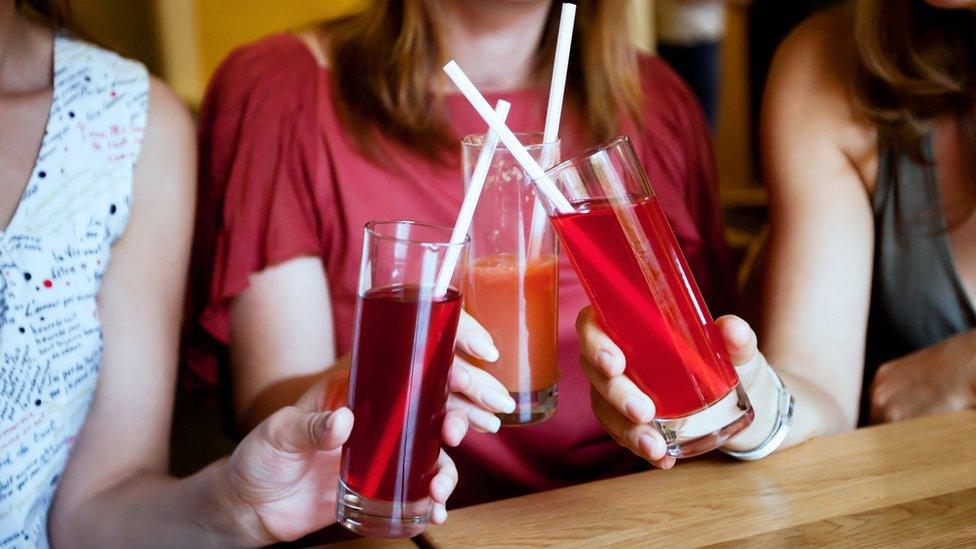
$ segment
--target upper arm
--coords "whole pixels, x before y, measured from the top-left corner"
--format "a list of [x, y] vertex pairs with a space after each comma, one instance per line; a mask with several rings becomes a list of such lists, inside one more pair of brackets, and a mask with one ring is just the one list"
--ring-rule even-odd
[[297, 400], [335, 361], [335, 345], [330, 294], [323, 266], [319, 258], [306, 256], [293, 259], [251, 275], [249, 287], [233, 299], [230, 306], [230, 354], [235, 418], [243, 433], [251, 429], [276, 410]]
[[833, 430], [855, 426], [862, 375], [873, 253], [873, 217], [867, 186], [859, 168], [864, 156], [874, 154], [874, 134], [854, 117], [844, 82], [844, 67], [834, 64], [838, 25], [831, 14], [809, 19], [787, 39], [774, 61], [763, 105], [761, 135], [765, 174], [770, 193], [771, 221], [768, 268], [765, 281], [763, 349], [772, 364], [814, 386], [829, 398], [841, 416], [826, 422], [826, 428]]
[[229, 57], [211, 83], [201, 121], [202, 195], [198, 255], [207, 295], [200, 297], [201, 323], [214, 339], [228, 348], [230, 389], [236, 422], [245, 431], [282, 406], [293, 403], [315, 374], [321, 374], [335, 361], [331, 304], [325, 271], [320, 259], [329, 253], [331, 227], [337, 217], [329, 158], [322, 143], [320, 70], [304, 44], [288, 37], [274, 37], [244, 48]]
[[98, 303], [103, 335], [103, 352], [97, 388], [91, 409], [73, 450], [55, 502], [54, 512], [69, 510], [95, 494], [144, 471], [165, 472], [168, 459], [168, 441], [177, 366], [178, 339], [191, 234], [195, 184], [195, 143], [193, 123], [184, 107], [164, 86], [153, 80], [150, 86], [150, 106], [142, 148], [134, 171], [132, 199], [128, 226], [116, 243], [99, 292]]

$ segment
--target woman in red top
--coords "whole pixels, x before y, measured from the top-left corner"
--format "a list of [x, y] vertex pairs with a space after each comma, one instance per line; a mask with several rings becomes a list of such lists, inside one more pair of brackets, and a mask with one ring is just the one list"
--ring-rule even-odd
[[[547, 0], [512, 2], [457, 0], [375, 0], [364, 12], [302, 34], [272, 36], [232, 53], [214, 77], [202, 111], [202, 181], [193, 272], [195, 333], [188, 348], [188, 366], [198, 381], [215, 384], [226, 367], [237, 424], [252, 426], [323, 375], [336, 375], [351, 345], [363, 224], [372, 219], [407, 218], [451, 225], [464, 194], [458, 142], [463, 135], [485, 132], [484, 122], [439, 72], [447, 58], [455, 58], [492, 103], [501, 97], [513, 103], [508, 125], [517, 132], [542, 130], [560, 5]], [[562, 131], [564, 158], [615, 133], [629, 134], [705, 295], [714, 310], [726, 309], [733, 295], [716, 194], [716, 178], [707, 125], [689, 89], [659, 60], [638, 54], [626, 41], [626, 1], [580, 2]], [[577, 366], [578, 346], [573, 322], [587, 299], [569, 263], [560, 263], [559, 412], [545, 424], [470, 436], [452, 453], [462, 474], [454, 503], [463, 505], [637, 470], [643, 462], [613, 442], [590, 411], [588, 382]], [[498, 429], [494, 418], [471, 417], [471, 424], [486, 432]], [[505, 395], [485, 395], [485, 402], [502, 406]]]

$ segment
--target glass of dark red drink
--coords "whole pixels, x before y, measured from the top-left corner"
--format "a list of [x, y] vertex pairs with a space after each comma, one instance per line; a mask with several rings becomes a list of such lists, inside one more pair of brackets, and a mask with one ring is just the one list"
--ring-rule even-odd
[[[353, 430], [342, 452], [337, 504], [337, 520], [350, 530], [365, 536], [395, 538], [415, 536], [425, 530], [432, 505], [428, 495], [440, 449], [440, 436], [448, 390], [448, 374], [453, 360], [455, 337], [461, 309], [461, 290], [468, 242], [449, 244], [452, 228], [407, 221], [371, 222], [365, 226], [348, 400], [355, 417]], [[434, 284], [448, 250], [459, 247], [461, 258], [446, 293], [437, 296]]]
[[655, 402], [657, 418], [652, 422], [668, 443], [668, 453], [678, 457], [693, 456], [719, 447], [751, 423], [753, 411], [674, 234], [627, 137], [619, 137], [606, 144], [585, 151], [547, 171], [547, 175], [572, 204], [572, 212], [557, 212], [553, 204], [546, 204], [552, 221], [604, 328], [626, 356], [625, 374]]

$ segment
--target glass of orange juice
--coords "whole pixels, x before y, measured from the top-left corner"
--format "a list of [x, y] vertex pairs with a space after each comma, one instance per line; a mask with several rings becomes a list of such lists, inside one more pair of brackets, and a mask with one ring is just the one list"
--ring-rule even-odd
[[[545, 214], [536, 203], [535, 190], [531, 180], [508, 150], [500, 143], [492, 159], [482, 195], [469, 232], [471, 238], [464, 287], [464, 309], [489, 331], [500, 355], [496, 362], [488, 363], [471, 359], [474, 364], [490, 373], [504, 384], [518, 405], [513, 413], [499, 415], [503, 425], [513, 426], [534, 424], [548, 419], [556, 412], [558, 372], [557, 363], [557, 242], [550, 224], [539, 218]], [[543, 143], [542, 133], [516, 134], [537, 162], [550, 167], [559, 161], [559, 142]], [[466, 187], [485, 143], [485, 135], [466, 136], [461, 142]]]

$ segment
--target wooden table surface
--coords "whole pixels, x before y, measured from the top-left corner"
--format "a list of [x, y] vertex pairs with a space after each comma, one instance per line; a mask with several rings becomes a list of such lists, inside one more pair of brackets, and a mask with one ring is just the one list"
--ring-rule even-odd
[[446, 525], [429, 528], [422, 540], [433, 547], [586, 546], [698, 546], [707, 545], [764, 546], [836, 544], [883, 547], [976, 545], [976, 410], [875, 427], [810, 441], [752, 464], [717, 458], [680, 464], [672, 471], [651, 471], [452, 511]]
[[394, 539], [361, 538], [353, 540], [340, 542], [322, 546], [318, 549], [415, 549], [419, 546], [411, 539]]

